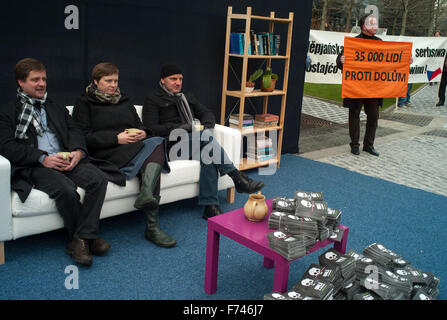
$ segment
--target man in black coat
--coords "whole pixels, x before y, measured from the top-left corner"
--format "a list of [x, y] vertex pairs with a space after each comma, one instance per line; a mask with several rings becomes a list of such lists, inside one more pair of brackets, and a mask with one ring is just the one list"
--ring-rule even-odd
[[[205, 129], [213, 129], [215, 124], [214, 114], [197, 100], [192, 93], [182, 91], [183, 73], [180, 67], [174, 64], [167, 64], [162, 67], [160, 83], [157, 88], [146, 97], [143, 107], [143, 124], [152, 130], [153, 134], [169, 139], [171, 132], [180, 134], [184, 132], [183, 138], [187, 138], [189, 147], [187, 158], [200, 160], [201, 168], [199, 186], [199, 204], [205, 206], [203, 216], [204, 220], [222, 213], [218, 199], [218, 176], [227, 174], [231, 177], [235, 184], [236, 191], [248, 193], [256, 192], [263, 188], [264, 183], [252, 180], [248, 176], [236, 169], [222, 147], [213, 139], [211, 131]], [[168, 146], [169, 151], [178, 150], [174, 146], [181, 146], [184, 139], [179, 141], [169, 141]], [[206, 150], [212, 150], [210, 157], [206, 159], [202, 151], [206, 146]], [[185, 155], [176, 155], [185, 160]], [[170, 154], [175, 152], [169, 152], [171, 161], [174, 160]], [[185, 150], [179, 149], [180, 154]], [[205, 128], [203, 132], [197, 132]], [[198, 147], [196, 151], [194, 146]]]
[[439, 99], [438, 103], [435, 105], [438, 107], [443, 106], [445, 102], [445, 94], [447, 83], [447, 56], [446, 56], [443, 67], [443, 70], [441, 79], [438, 91], [438, 95]]
[[[111, 245], [103, 239], [98, 237], [99, 219], [108, 183], [106, 176], [89, 162], [84, 134], [74, 123], [65, 107], [60, 106], [47, 97], [46, 85], [46, 69], [42, 62], [31, 58], [25, 58], [16, 63], [15, 74], [18, 87], [17, 99], [13, 105], [0, 107], [0, 154], [11, 162], [11, 186], [18, 194], [23, 203], [33, 188], [43, 191], [53, 199], [68, 231], [68, 240], [67, 251], [76, 262], [88, 266], [92, 264], [92, 254], [101, 255], [107, 252]], [[78, 186], [86, 191], [83, 203], [80, 202], [80, 197], [76, 190]], [[65, 151], [69, 154], [58, 154]]]
[[[374, 148], [375, 135], [378, 123], [379, 113], [379, 108], [383, 103], [383, 98], [376, 97], [378, 98], [365, 98], [361, 99], [345, 98], [343, 100], [343, 106], [349, 108], [349, 129], [351, 153], [358, 155], [360, 154], [359, 148], [360, 124], [360, 113], [363, 104], [367, 118], [366, 129], [363, 142], [363, 150], [375, 156], [379, 156], [379, 154]], [[357, 38], [376, 40], [382, 40], [375, 36], [378, 27], [376, 17], [369, 14], [362, 17], [359, 22], [359, 26], [361, 27], [361, 33], [355, 37]], [[338, 56], [336, 61], [339, 69], [342, 70], [345, 59], [342, 51]]]

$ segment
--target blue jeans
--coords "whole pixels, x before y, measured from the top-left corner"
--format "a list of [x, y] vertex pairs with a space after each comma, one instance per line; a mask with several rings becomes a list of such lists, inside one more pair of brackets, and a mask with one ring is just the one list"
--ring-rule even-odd
[[398, 107], [400, 107], [407, 103], [410, 103], [410, 95], [412, 87], [412, 83], [409, 83], [407, 87], [407, 92], [406, 97], [399, 97], [398, 100]]
[[[201, 165], [199, 185], [199, 205], [218, 205], [218, 178], [236, 169], [236, 168], [220, 144], [215, 140], [213, 136], [208, 134], [210, 131], [206, 130], [203, 132], [193, 132], [188, 134], [188, 137], [182, 137], [182, 139], [188, 139], [188, 148], [189, 154], [187, 158], [194, 160], [199, 160]], [[175, 144], [170, 147], [170, 161], [175, 160], [171, 154], [171, 150], [175, 147], [174, 157], [177, 156], [177, 159], [185, 159], [185, 155], [180, 154], [182, 150], [179, 146]]]

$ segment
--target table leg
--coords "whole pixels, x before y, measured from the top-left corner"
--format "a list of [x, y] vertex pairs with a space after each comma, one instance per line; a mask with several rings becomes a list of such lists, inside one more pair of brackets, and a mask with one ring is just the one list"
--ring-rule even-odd
[[349, 230], [349, 227], [346, 227], [346, 228], [344, 231], [342, 239], [340, 242], [335, 242], [334, 245], [334, 249], [343, 254], [347, 253], [346, 252], [347, 243]]
[[274, 262], [273, 260], [266, 257], [264, 257], [264, 264], [263, 262], [264, 267], [269, 269], [274, 267]]
[[289, 274], [289, 264], [290, 262], [284, 259], [285, 260], [276, 260], [275, 263], [274, 279], [273, 290], [274, 292], [278, 292], [282, 293], [286, 291], [287, 291], [288, 280]]
[[205, 280], [204, 291], [209, 294], [213, 294], [217, 289], [217, 278], [218, 266], [219, 250], [220, 234], [213, 229], [208, 226], [207, 235], [206, 257], [205, 276]]

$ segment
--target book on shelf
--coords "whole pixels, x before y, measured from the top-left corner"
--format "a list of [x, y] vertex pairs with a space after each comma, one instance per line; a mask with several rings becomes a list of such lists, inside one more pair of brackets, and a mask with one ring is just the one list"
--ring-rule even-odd
[[[253, 124], [249, 125], [242, 125], [242, 131], [253, 130]], [[229, 126], [231, 128], [240, 129], [239, 125], [237, 124], [230, 123]]]
[[256, 114], [254, 118], [256, 120], [254, 121], [263, 122], [268, 122], [277, 121], [279, 120], [279, 116], [277, 115], [267, 113], [265, 114]]
[[274, 127], [278, 126], [278, 121], [263, 122], [255, 120], [254, 120], [253, 124], [255, 127], [262, 128]]
[[255, 50], [256, 54], [261, 55], [278, 55], [279, 53], [280, 36], [269, 32], [259, 32], [261, 33], [256, 33], [256, 43]]
[[273, 143], [272, 139], [264, 137], [264, 138], [259, 139], [259, 137], [256, 141], [256, 148], [267, 148], [272, 147]]
[[[245, 113], [243, 115], [243, 120], [252, 120], [254, 119], [253, 115], [252, 115]], [[238, 120], [239, 118], [239, 114], [231, 114], [230, 117], [230, 119], [234, 119]]]
[[247, 147], [247, 153], [262, 155], [274, 155], [275, 153], [274, 149], [271, 147], [259, 148]]
[[[234, 54], [238, 54], [242, 55], [244, 54], [245, 40], [245, 33], [231, 33], [230, 36], [230, 49], [229, 53]], [[249, 40], [248, 50], [248, 54], [251, 55], [253, 50], [252, 51], [253, 47], [251, 37], [249, 37], [248, 42]]]
[[247, 155], [247, 159], [251, 160], [260, 161], [264, 161], [272, 159], [276, 156], [272, 155], [260, 155], [252, 154], [247, 152], [246, 157]]
[[[254, 120], [243, 120], [242, 123], [244, 125], [252, 125], [254, 124]], [[239, 120], [237, 119], [230, 118], [229, 121], [230, 124], [234, 124], [238, 125], [239, 124]]]

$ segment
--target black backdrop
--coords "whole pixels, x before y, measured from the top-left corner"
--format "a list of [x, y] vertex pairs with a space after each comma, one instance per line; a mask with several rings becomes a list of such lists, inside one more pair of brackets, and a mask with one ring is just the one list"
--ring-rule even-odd
[[[64, 1], [60, 0], [22, 1], [2, 1], [2, 9], [0, 13], [0, 91], [3, 104], [15, 99], [14, 65], [23, 57], [33, 57], [43, 61], [47, 68], [49, 95], [61, 104], [72, 105], [75, 99], [84, 89], [90, 80], [90, 73], [93, 66], [102, 61], [111, 61], [120, 68], [120, 88], [132, 96], [135, 104], [142, 104], [146, 93], [158, 83], [161, 65], [166, 62], [177, 62], [184, 70], [184, 88], [193, 92], [201, 102], [213, 110], [219, 122], [224, 53], [227, 7], [232, 5], [234, 13], [246, 13], [246, 6], [251, 6], [254, 15], [268, 15], [274, 10], [277, 17], [288, 17], [288, 12], [294, 12], [293, 36], [283, 143], [283, 153], [298, 152], [299, 129], [304, 78], [305, 52], [308, 39], [312, 4], [312, 0], [255, 0], [173, 0], [167, 1], [119, 0]], [[79, 29], [66, 30], [64, 23], [68, 15], [64, 10], [67, 5], [75, 5], [79, 10]], [[272, 111], [279, 110], [280, 99], [270, 98]], [[259, 110], [260, 102], [255, 99], [253, 103], [246, 104], [246, 111], [251, 112], [252, 104]], [[282, 37], [282, 46], [285, 50], [285, 37]], [[282, 67], [278, 67], [274, 71], [281, 73]], [[237, 60], [234, 64], [237, 70]]]

